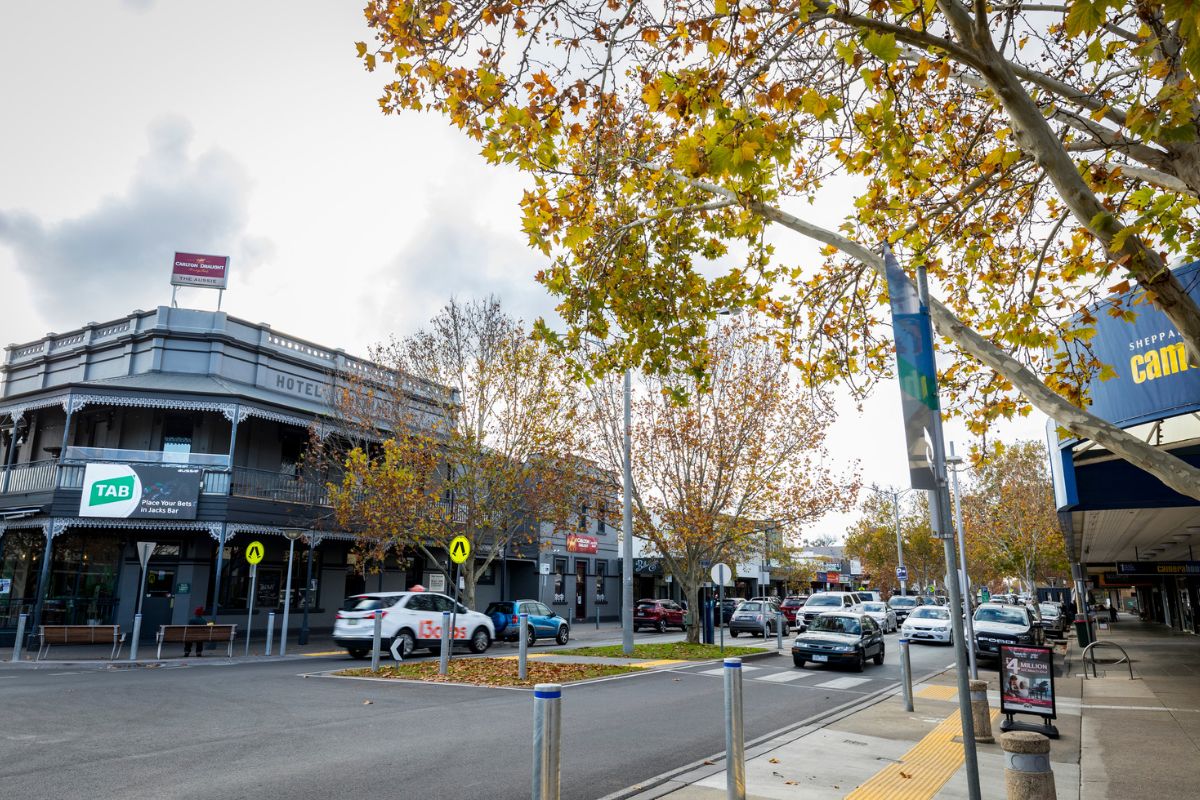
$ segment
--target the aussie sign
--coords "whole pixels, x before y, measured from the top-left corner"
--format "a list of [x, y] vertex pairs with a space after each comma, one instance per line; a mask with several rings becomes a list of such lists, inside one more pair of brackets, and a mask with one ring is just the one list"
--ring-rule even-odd
[[230, 257], [224, 256], [177, 252], [174, 255], [171, 278], [171, 284], [178, 286], [195, 286], [219, 289], [227, 288]]
[[[1107, 301], [1093, 310], [1095, 334], [1089, 343], [1095, 358], [1112, 367], [1117, 375], [1107, 380], [1093, 379], [1089, 386], [1090, 411], [1105, 420], [1123, 427], [1200, 410], [1200, 369], [1189, 361], [1183, 341], [1174, 326], [1163, 312], [1145, 300], [1140, 290], [1131, 290]], [[1200, 261], [1174, 270], [1175, 276], [1194, 300], [1200, 303]], [[1133, 320], [1111, 314], [1113, 310], [1133, 313]]]
[[197, 468], [105, 463], [88, 463], [85, 469], [79, 512], [80, 517], [121, 518], [160, 518], [192, 520], [196, 518], [201, 482], [201, 471]]
[[1016, 713], [1039, 715], [1050, 719], [1056, 718], [1053, 673], [1053, 652], [1051, 648], [1002, 645], [1000, 649], [1000, 678], [1001, 712], [1010, 715]]

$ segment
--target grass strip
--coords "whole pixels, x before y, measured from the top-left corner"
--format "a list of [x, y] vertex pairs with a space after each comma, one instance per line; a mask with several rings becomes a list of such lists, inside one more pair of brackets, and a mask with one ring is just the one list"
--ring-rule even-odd
[[447, 676], [439, 675], [439, 661], [415, 662], [381, 667], [377, 674], [366, 668], [355, 668], [338, 671], [336, 675], [354, 677], [368, 677], [415, 680], [439, 683], [466, 683], [484, 686], [531, 687], [538, 683], [567, 683], [640, 671], [637, 667], [603, 664], [567, 664], [529, 661], [527, 680], [521, 680], [518, 675], [518, 661], [514, 659], [471, 658], [451, 660]]

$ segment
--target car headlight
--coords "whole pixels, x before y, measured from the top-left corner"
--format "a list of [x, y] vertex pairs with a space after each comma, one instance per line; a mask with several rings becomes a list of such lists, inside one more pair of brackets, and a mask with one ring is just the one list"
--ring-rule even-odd
[[835, 652], [851, 652], [854, 648], [853, 646], [845, 645], [836, 645], [831, 649]]

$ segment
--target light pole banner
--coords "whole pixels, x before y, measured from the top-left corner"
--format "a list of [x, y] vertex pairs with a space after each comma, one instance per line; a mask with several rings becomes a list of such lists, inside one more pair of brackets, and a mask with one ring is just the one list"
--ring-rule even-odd
[[900, 384], [911, 484], [913, 489], [936, 490], [937, 485], [933, 462], [934, 419], [939, 409], [932, 329], [928, 309], [922, 304], [916, 287], [900, 267], [890, 249], [884, 244], [885, 270], [888, 283], [896, 348], [897, 373]]
[[197, 468], [107, 463], [88, 463], [85, 468], [79, 511], [80, 517], [181, 519], [192, 520], [196, 518], [201, 484], [201, 471]]

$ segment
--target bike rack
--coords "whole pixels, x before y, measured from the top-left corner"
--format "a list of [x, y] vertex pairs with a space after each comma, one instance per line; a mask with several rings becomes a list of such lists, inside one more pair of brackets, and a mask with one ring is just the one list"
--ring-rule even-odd
[[[1122, 659], [1112, 663], [1115, 664], [1125, 663], [1129, 666], [1130, 680], [1135, 680], [1132, 667], [1132, 662], [1124, 648], [1112, 641], [1103, 640], [1093, 642], [1084, 649], [1081, 659], [1084, 665], [1084, 676], [1087, 680], [1087, 665], [1090, 652], [1094, 647], [1101, 645], [1116, 647], [1122, 654]], [[1094, 654], [1091, 654], [1091, 662], [1093, 673], [1093, 677], [1098, 678], [1097, 665]]]

